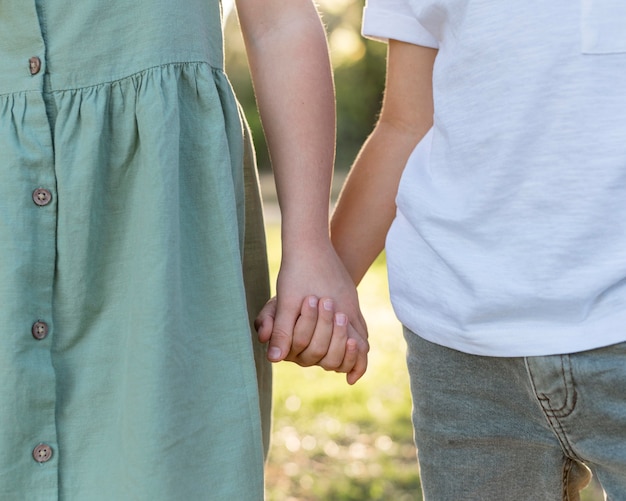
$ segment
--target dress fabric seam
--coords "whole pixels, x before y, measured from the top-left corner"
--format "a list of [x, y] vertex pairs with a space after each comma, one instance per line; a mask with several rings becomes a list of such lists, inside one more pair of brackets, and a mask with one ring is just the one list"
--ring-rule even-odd
[[143, 69], [115, 79], [108, 80], [95, 84], [43, 91], [39, 89], [20, 90], [15, 92], [0, 93], [0, 98], [11, 96], [17, 96], [23, 94], [57, 94], [67, 92], [72, 92], [98, 88], [116, 84], [126, 80], [135, 78], [156, 69], [179, 66], [194, 65], [200, 66], [205, 65], [214, 73], [225, 75], [224, 69], [215, 66], [206, 61], [198, 60], [192, 61], [179, 61], [164, 63], [147, 67]]

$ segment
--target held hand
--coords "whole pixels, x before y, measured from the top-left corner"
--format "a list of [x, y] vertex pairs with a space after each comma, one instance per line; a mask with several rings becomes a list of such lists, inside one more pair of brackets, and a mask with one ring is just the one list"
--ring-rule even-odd
[[[319, 300], [314, 296], [309, 296], [303, 301], [300, 316], [297, 320], [290, 350], [284, 360], [292, 361], [303, 367], [318, 365], [328, 371], [333, 371], [348, 374], [348, 381], [351, 385], [360, 378], [366, 366], [367, 344], [358, 345], [356, 333], [355, 338], [349, 338], [348, 331], [353, 328], [348, 324], [347, 316], [342, 313], [334, 313], [334, 302], [330, 299]], [[277, 301], [275, 297], [268, 301], [257, 317], [255, 323], [259, 338], [263, 343], [271, 340], [276, 312]], [[281, 361], [280, 357], [272, 356], [268, 349], [268, 358], [274, 362]], [[279, 349], [273, 346], [271, 349], [278, 353]]]
[[[292, 260], [298, 265], [292, 265], [289, 259], [283, 260], [278, 281], [278, 297], [269, 301], [255, 322], [261, 342], [269, 341], [268, 358], [272, 361], [289, 360], [304, 366], [319, 365], [328, 370], [347, 373], [347, 382], [352, 385], [366, 372], [368, 347], [367, 330], [359, 308], [355, 287], [332, 248], [325, 248], [317, 251], [308, 250]], [[300, 293], [300, 283], [310, 291], [333, 292], [331, 301], [326, 295], [319, 302], [316, 296], [305, 296]]]

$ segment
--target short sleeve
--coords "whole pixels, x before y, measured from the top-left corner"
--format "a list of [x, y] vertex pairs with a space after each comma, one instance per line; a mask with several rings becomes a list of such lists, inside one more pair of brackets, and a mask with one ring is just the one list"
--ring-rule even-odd
[[362, 33], [365, 37], [381, 41], [392, 39], [423, 46], [438, 48], [438, 41], [420, 23], [413, 10], [410, 0], [367, 0], [363, 16]]

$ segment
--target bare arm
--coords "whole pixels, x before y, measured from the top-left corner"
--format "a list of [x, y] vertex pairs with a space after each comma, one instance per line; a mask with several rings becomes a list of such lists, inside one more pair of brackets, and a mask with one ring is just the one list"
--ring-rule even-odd
[[345, 183], [332, 217], [331, 228], [333, 244], [355, 283], [359, 283], [369, 267], [384, 248], [385, 238], [396, 212], [395, 199], [401, 174], [408, 158], [414, 148], [432, 126], [433, 120], [432, 75], [436, 50], [391, 40], [388, 49], [387, 78], [385, 94], [380, 118], [373, 132], [362, 148]]
[[283, 250], [287, 252], [298, 247], [304, 239], [314, 245], [328, 237], [328, 200], [334, 159], [335, 125], [334, 91], [324, 30], [314, 6], [309, 0], [237, 0], [238, 13], [246, 46], [258, 104], [276, 178], [278, 195], [283, 219]]
[[317, 363], [316, 357], [321, 351], [304, 360], [298, 358], [309, 344], [311, 328], [297, 328], [303, 301], [308, 295], [332, 298], [335, 311], [345, 313], [349, 320], [348, 336], [352, 347], [356, 345], [359, 355], [348, 375], [349, 382], [353, 382], [365, 372], [367, 361], [367, 332], [359, 308], [354, 285], [330, 243], [328, 216], [330, 185], [334, 160], [335, 130], [334, 92], [328, 52], [324, 30], [313, 3], [309, 0], [237, 0], [237, 9], [247, 50], [257, 100], [274, 170], [282, 219], [282, 259], [277, 286], [276, 317], [270, 334], [260, 331], [261, 341], [269, 341], [268, 355], [274, 362], [285, 358], [305, 364]]

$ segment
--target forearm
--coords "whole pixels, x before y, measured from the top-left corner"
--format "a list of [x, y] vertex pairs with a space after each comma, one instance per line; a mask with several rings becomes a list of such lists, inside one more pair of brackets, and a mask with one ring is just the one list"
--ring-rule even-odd
[[380, 122], [364, 146], [352, 168], [340, 195], [331, 220], [331, 235], [333, 244], [354, 282], [358, 284], [372, 263], [384, 248], [386, 235], [396, 212], [395, 198], [404, 166], [419, 137], [399, 130], [391, 124]]
[[[295, 248], [304, 248], [328, 242], [328, 201], [334, 161], [335, 124], [334, 91], [324, 30], [312, 3], [299, 1], [281, 3], [279, 16], [273, 19], [271, 27], [244, 30], [248, 54], [257, 100], [276, 180], [278, 197], [282, 215], [283, 240], [283, 252], [288, 255]], [[253, 21], [240, 13], [242, 26]]]
[[[335, 132], [334, 90], [325, 33], [318, 14], [311, 0], [237, 0], [237, 6], [259, 109], [274, 171], [282, 217], [282, 260], [276, 288], [275, 318], [269, 331], [260, 328], [260, 340], [269, 341], [268, 356], [273, 362], [288, 359], [307, 365], [318, 363], [347, 373], [348, 382], [353, 383], [364, 373], [367, 365], [367, 330], [360, 312], [355, 288], [331, 244], [328, 218], [330, 187], [334, 162]], [[303, 324], [303, 300], [322, 299], [319, 304], [328, 305], [329, 318], [323, 324], [330, 324], [324, 335], [318, 336]], [[336, 335], [332, 323], [342, 320]]]
[[357, 158], [344, 187], [333, 215], [331, 224], [333, 244], [355, 283], [359, 283], [369, 267], [383, 249], [386, 235], [396, 212], [395, 200], [401, 175], [412, 150], [433, 125], [432, 73], [436, 50], [391, 40], [389, 43], [386, 90], [379, 122]]

